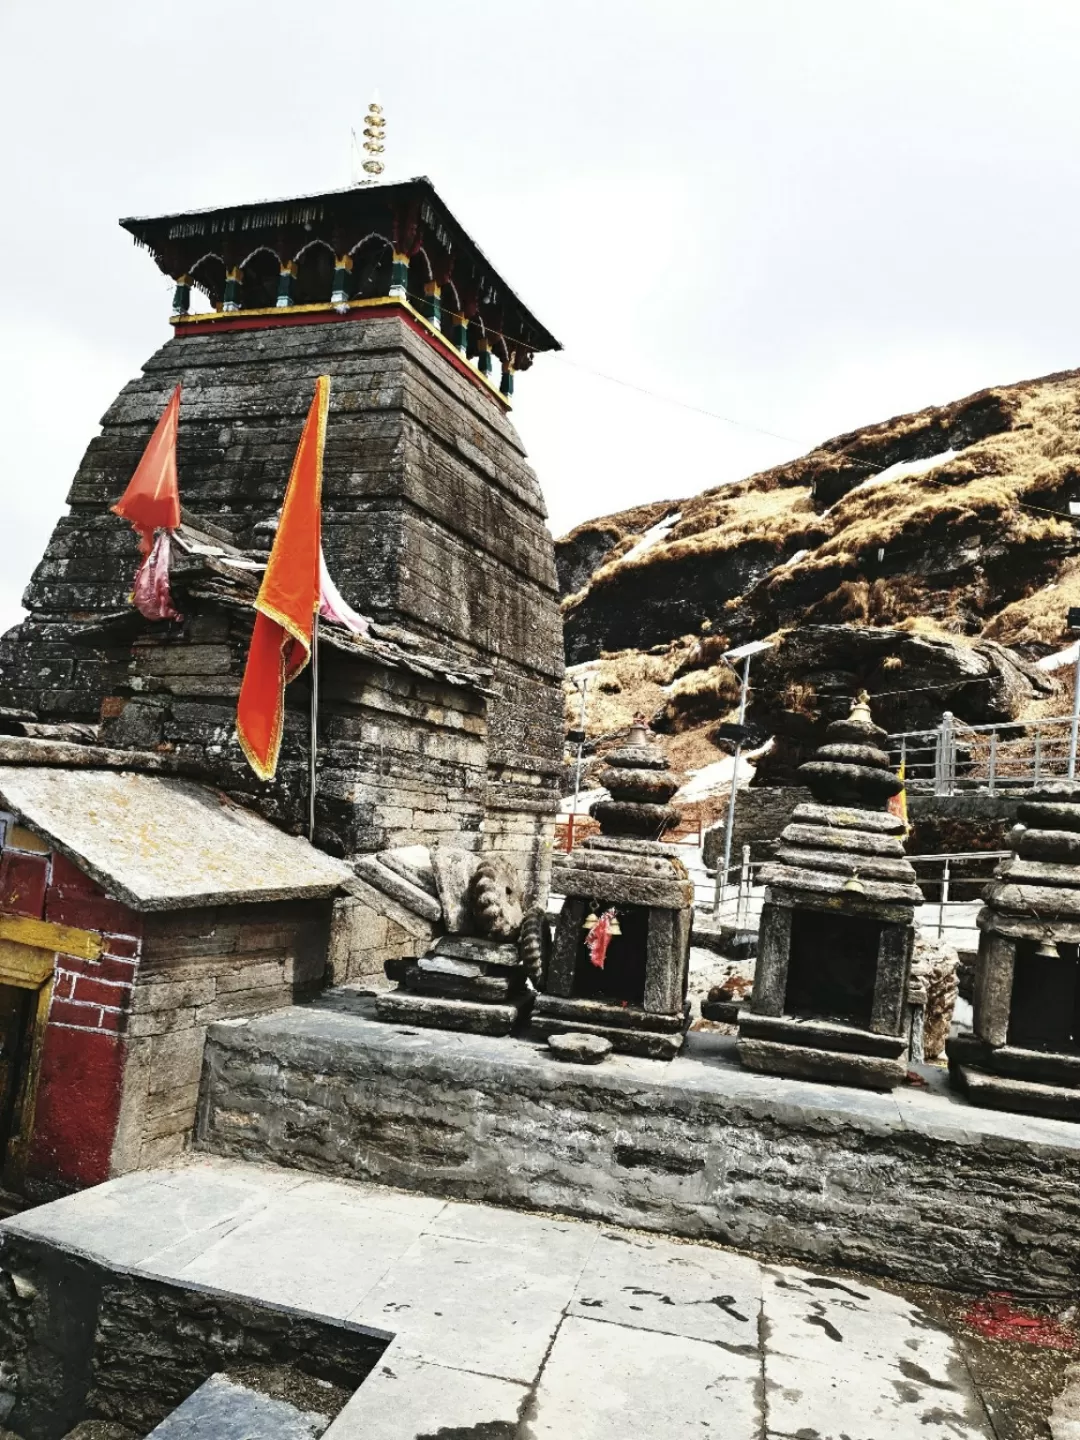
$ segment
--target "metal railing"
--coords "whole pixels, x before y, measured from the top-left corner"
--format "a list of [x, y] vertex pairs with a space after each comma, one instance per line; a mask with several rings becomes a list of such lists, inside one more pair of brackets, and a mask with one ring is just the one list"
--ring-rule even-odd
[[751, 846], [743, 844], [739, 861], [728, 866], [726, 872], [721, 864], [717, 867], [711, 902], [712, 913], [715, 918], [738, 929], [754, 930], [758, 928], [764, 896], [764, 887], [756, 877], [763, 862], [751, 860]]
[[[914, 918], [923, 934], [934, 935], [964, 952], [977, 951], [979, 933], [976, 922], [984, 891], [999, 863], [1012, 852], [1000, 851], [956, 852], [909, 856], [924, 898]], [[710, 908], [715, 918], [738, 929], [755, 930], [759, 926], [765, 888], [758, 877], [764, 860], [752, 860], [749, 846], [743, 846], [739, 863], [731, 865], [725, 878], [717, 871], [711, 907], [703, 906], [699, 895], [698, 908]]]
[[1027, 788], [1042, 779], [1063, 778], [1076, 772], [1076, 748], [1072, 716], [1062, 716], [970, 726], [946, 711], [938, 728], [888, 735], [889, 758], [898, 770], [903, 765], [906, 787], [910, 791], [950, 796], [960, 790], [996, 791]]

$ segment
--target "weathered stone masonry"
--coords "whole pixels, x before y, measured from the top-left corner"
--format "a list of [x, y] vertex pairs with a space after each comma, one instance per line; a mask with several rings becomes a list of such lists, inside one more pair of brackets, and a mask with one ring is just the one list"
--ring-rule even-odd
[[350, 604], [388, 625], [403, 624], [441, 651], [493, 669], [483, 827], [493, 846], [516, 851], [539, 884], [561, 756], [561, 635], [553, 552], [540, 491], [501, 405], [453, 368], [399, 316], [366, 319], [361, 312], [340, 323], [178, 336], [167, 343], [117, 398], [83, 459], [69, 495], [71, 514], [60, 521], [25, 596], [31, 617], [0, 643], [0, 705], [34, 713], [40, 720], [98, 720], [102, 702], [121, 691], [127, 678], [131, 635], [99, 623], [126, 611], [136, 552], [129, 530], [108, 508], [123, 490], [174, 385], [183, 382], [178, 468], [185, 508], [223, 528], [242, 546], [260, 543], [256, 525], [276, 514], [316, 374], [333, 377], [324, 487], [324, 542], [329, 565]]

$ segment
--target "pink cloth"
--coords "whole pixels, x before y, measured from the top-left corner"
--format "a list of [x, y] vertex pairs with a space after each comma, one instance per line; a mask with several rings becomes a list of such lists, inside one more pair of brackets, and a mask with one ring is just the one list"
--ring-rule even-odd
[[596, 968], [604, 969], [607, 951], [612, 938], [611, 927], [615, 917], [615, 912], [612, 908], [603, 913], [589, 934], [586, 942], [591, 962]]
[[137, 571], [134, 582], [132, 601], [141, 614], [149, 620], [182, 620], [182, 616], [172, 606], [169, 578], [171, 552], [170, 531], [163, 529], [158, 531], [150, 552]]
[[320, 552], [320, 584], [319, 613], [321, 617], [341, 625], [353, 633], [363, 636], [369, 634], [370, 622], [351, 608], [339, 591], [328, 571], [324, 555]]

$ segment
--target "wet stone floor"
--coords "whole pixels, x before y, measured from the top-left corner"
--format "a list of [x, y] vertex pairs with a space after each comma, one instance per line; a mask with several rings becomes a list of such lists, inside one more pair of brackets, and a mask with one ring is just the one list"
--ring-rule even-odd
[[972, 1299], [771, 1263], [719, 1248], [586, 1222], [447, 1201], [267, 1167], [197, 1157], [175, 1167], [134, 1175], [18, 1216], [3, 1227], [142, 1276], [229, 1293], [394, 1335], [376, 1367], [324, 1432], [328, 1440], [680, 1440], [714, 1435], [722, 1440], [1022, 1440], [1051, 1434], [1046, 1418], [1072, 1357], [1062, 1352], [980, 1339], [963, 1317]]

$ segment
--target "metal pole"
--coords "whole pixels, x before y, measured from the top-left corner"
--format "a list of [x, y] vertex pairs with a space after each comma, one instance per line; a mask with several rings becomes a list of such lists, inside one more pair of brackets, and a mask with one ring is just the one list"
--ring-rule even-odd
[[1040, 778], [1041, 762], [1041, 750], [1042, 736], [1041, 727], [1036, 725], [1035, 730], [1034, 747], [1033, 778], [1034, 782], [1038, 782]]
[[[733, 825], [735, 812], [739, 762], [741, 750], [741, 740], [736, 743], [727, 819], [725, 829], [722, 877], [719, 888], [719, 905], [723, 903], [731, 856]], [[748, 681], [751, 656], [746, 655], [744, 662], [738, 717], [738, 725], [743, 726], [747, 707]]]
[[566, 851], [571, 852], [574, 842], [574, 833], [580, 787], [585, 725], [586, 699], [589, 676], [586, 672], [581, 681], [581, 700], [578, 729], [582, 738], [578, 740], [575, 775], [573, 807], [568, 826]]
[[739, 881], [739, 890], [736, 914], [736, 929], [742, 929], [746, 927], [749, 901], [750, 881], [750, 847], [747, 843], [742, 848], [742, 858]]
[[944, 860], [939, 907], [938, 939], [942, 937], [944, 929], [945, 908], [948, 900], [950, 872], [950, 861], [947, 856]]
[[1080, 640], [1078, 640], [1076, 664], [1074, 675], [1074, 699], [1070, 738], [1068, 769], [1068, 779], [1075, 779], [1077, 751], [1078, 731], [1080, 727]]
[[309, 777], [309, 839], [314, 843], [315, 833], [317, 735], [318, 701], [318, 664], [319, 614], [316, 610], [313, 620], [311, 656], [311, 699]]
[[996, 766], [998, 733], [996, 729], [991, 732], [990, 740], [988, 786], [990, 794], [994, 794], [996, 786]]

